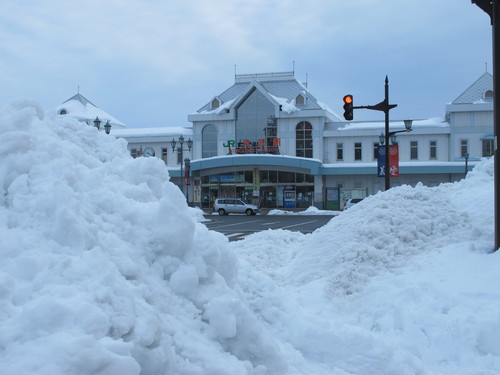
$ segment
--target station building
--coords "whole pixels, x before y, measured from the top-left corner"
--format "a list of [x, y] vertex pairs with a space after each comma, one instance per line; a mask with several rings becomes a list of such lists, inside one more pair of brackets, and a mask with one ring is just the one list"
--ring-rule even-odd
[[[338, 116], [308, 90], [307, 86], [296, 79], [293, 72], [235, 75], [234, 83], [226, 90], [207, 97], [207, 103], [187, 117], [193, 126], [175, 128], [113, 129], [112, 134], [126, 139], [132, 157], [153, 156], [161, 158], [168, 167], [172, 181], [180, 186], [190, 204], [209, 209], [217, 197], [237, 197], [265, 208], [304, 209], [312, 205], [322, 209], [342, 209], [344, 201], [350, 198], [360, 198], [376, 193], [384, 188], [384, 179], [377, 176], [377, 161], [380, 136], [384, 131], [384, 122], [347, 122]], [[403, 132], [393, 141], [399, 145], [399, 177], [391, 178], [391, 186], [421, 184], [432, 186], [461, 179], [481, 158], [493, 156], [493, 76], [486, 72], [454, 100], [445, 106], [445, 118], [413, 119], [411, 132]], [[403, 121], [390, 121], [390, 132], [405, 129]]]

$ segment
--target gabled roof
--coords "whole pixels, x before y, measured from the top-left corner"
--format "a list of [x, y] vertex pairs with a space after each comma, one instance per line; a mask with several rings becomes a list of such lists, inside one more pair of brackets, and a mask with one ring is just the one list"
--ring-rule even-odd
[[[302, 110], [329, 110], [315, 98], [307, 89], [304, 85], [296, 80], [293, 72], [285, 72], [283, 73], [274, 73], [254, 74], [236, 75], [234, 84], [219, 95], [215, 96], [222, 101], [221, 106], [228, 110], [239, 105], [244, 97], [255, 87], [278, 105], [282, 105], [284, 111], [290, 112]], [[221, 109], [211, 109], [211, 101], [197, 111], [197, 113], [219, 113]], [[304, 104], [295, 106], [295, 100], [300, 93], [304, 98]]]
[[85, 105], [90, 104], [94, 106], [96, 106], [92, 103], [82, 95], [79, 93], [77, 93], [77, 94], [70, 98], [64, 102], [63, 103], [63, 104], [70, 101], [74, 100], [78, 101], [82, 104]]
[[481, 76], [475, 82], [458, 97], [451, 104], [470, 104], [484, 101], [486, 91], [493, 91], [493, 77], [490, 73], [486, 72]]
[[78, 92], [77, 94], [65, 101], [60, 105], [53, 109], [58, 115], [69, 116], [92, 125], [96, 117], [100, 119], [103, 126], [108, 120], [112, 126], [118, 128], [125, 128], [126, 126], [121, 122], [112, 116], [97, 107], [91, 102]]

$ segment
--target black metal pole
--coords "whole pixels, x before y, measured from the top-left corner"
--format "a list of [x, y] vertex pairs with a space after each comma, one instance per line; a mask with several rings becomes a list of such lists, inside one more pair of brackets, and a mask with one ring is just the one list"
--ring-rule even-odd
[[500, 70], [499, 66], [500, 62], [500, 27], [497, 27], [497, 23], [500, 22], [500, 7], [499, 0], [494, 0], [492, 3], [492, 22], [493, 56], [493, 69], [494, 113], [494, 186], [495, 238], [495, 250], [500, 248], [500, 174], [500, 154], [498, 148], [498, 138], [500, 134], [500, 116], [499, 112], [500, 106]]
[[182, 143], [180, 148], [181, 154], [181, 167], [180, 172], [181, 176], [181, 191], [183, 195], [185, 195], [184, 190], [184, 184], [183, 167], [183, 146]]
[[390, 170], [389, 161], [390, 163], [389, 152], [390, 148], [389, 143], [389, 103], [389, 93], [388, 78], [386, 75], [385, 82], [385, 100], [384, 98], [385, 106], [384, 112], [385, 114], [385, 191], [390, 190]]

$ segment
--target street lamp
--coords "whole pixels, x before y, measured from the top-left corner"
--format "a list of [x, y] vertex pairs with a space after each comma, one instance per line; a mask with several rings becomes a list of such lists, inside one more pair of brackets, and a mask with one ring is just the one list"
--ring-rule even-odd
[[98, 117], [97, 115], [94, 121], [94, 125], [99, 131], [100, 129], [101, 120]]
[[[104, 126], [104, 127], [106, 134], [110, 134], [111, 128], [112, 127], [108, 119], [106, 123]], [[94, 126], [99, 130], [102, 122], [98, 117], [97, 115], [95, 119], [93, 122], [94, 122]]]
[[110, 134], [111, 128], [112, 127], [109, 121], [109, 119], [104, 126], [104, 127], [106, 134]]
[[404, 120], [405, 130], [394, 131], [390, 132], [389, 129], [389, 123], [390, 122], [386, 121], [385, 126], [385, 133], [383, 133], [379, 136], [380, 142], [383, 147], [385, 144], [385, 169], [384, 173], [385, 181], [385, 190], [390, 189], [390, 184], [389, 161], [389, 138], [394, 146], [397, 142], [395, 134], [403, 132], [408, 132], [412, 131], [412, 120]]
[[[184, 143], [186, 143], [190, 151], [192, 147], [193, 143], [193, 142], [190, 138], [189, 140], [185, 142], [183, 136], [181, 135], [178, 140], [179, 146], [176, 151], [180, 151], [180, 159], [181, 171], [180, 169], [181, 175], [181, 191], [184, 195], [184, 185], [183, 166], [183, 153], [184, 149], [183, 147]], [[175, 153], [177, 142], [173, 138], [171, 142], [172, 149]]]

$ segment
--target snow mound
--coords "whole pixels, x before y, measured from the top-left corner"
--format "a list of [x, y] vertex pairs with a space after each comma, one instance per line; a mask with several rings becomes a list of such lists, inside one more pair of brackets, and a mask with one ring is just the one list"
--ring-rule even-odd
[[124, 142], [68, 117], [44, 114], [36, 103], [20, 100], [0, 111], [0, 189], [0, 258], [0, 374], [231, 374], [287, 373], [287, 366], [276, 342], [263, 328], [234, 287], [237, 273], [236, 258], [228, 249], [228, 241], [220, 234], [210, 231], [201, 223], [198, 211], [188, 208], [180, 190], [171, 183], [163, 162], [156, 158], [131, 158]]
[[289, 343], [313, 364], [319, 366], [311, 373], [323, 373], [346, 374], [416, 374], [463, 375], [500, 373], [500, 352], [497, 344], [500, 333], [500, 273], [500, 251], [493, 252], [493, 159], [488, 159], [477, 165], [464, 180], [431, 188], [420, 185], [415, 187], [401, 186], [365, 199], [361, 203], [333, 218], [328, 224], [311, 234], [303, 235], [286, 231], [265, 231], [231, 244], [243, 265], [240, 269], [239, 280], [252, 309], [274, 332], [274, 336]]

